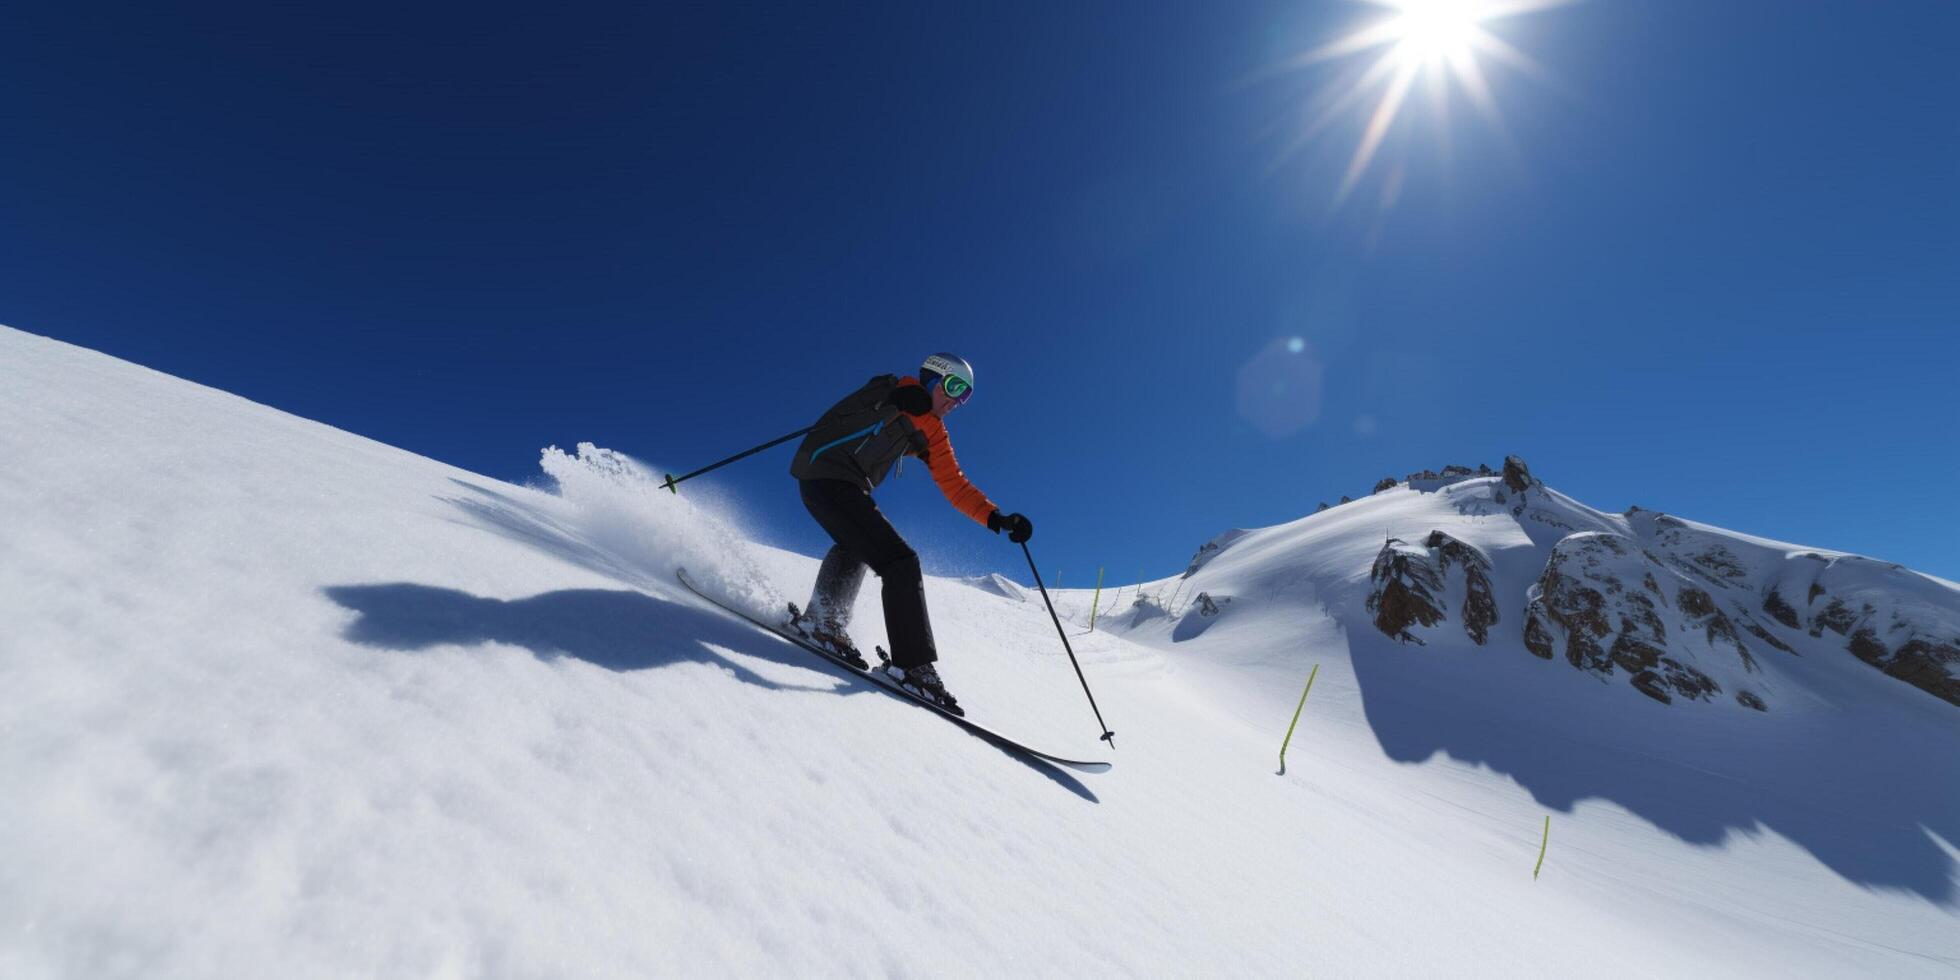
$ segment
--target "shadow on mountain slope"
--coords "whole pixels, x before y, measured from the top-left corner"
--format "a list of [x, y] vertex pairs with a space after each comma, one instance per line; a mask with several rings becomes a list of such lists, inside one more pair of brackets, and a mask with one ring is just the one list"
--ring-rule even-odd
[[[1403, 647], [1365, 627], [1348, 630], [1349, 649], [1367, 720], [1389, 758], [1419, 763], [1439, 752], [1510, 775], [1544, 805], [1569, 813], [1583, 799], [1614, 802], [1686, 843], [1719, 846], [1733, 834], [1771, 830], [1798, 844], [1842, 877], [1867, 888], [1905, 890], [1947, 909], [1960, 907], [1959, 867], [1931, 835], [1960, 846], [1960, 781], [1952, 777], [1952, 760], [1960, 757], [1960, 726], [1909, 703], [1894, 712], [1867, 711], [1851, 716], [1827, 708], [1792, 717], [1717, 715], [1713, 705], [1664, 705], [1637, 698], [1603, 707], [1598, 699], [1625, 698], [1625, 690], [1574, 691], [1562, 663], [1533, 661], [1514, 635], [1466, 657], [1447, 650]], [[1926, 697], [1918, 691], [1901, 690], [1900, 698]]]

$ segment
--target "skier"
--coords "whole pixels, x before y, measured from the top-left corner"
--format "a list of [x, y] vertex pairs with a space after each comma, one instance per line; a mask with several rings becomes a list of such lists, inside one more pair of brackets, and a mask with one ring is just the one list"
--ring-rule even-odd
[[891, 660], [880, 667], [902, 687], [954, 713], [962, 713], [936, 671], [937, 654], [925, 603], [919, 558], [873, 502], [871, 492], [906, 455], [920, 457], [951, 506], [996, 533], [1003, 531], [1017, 544], [1030, 539], [1033, 525], [1023, 514], [1003, 514], [960, 470], [943, 419], [973, 395], [973, 369], [964, 359], [945, 352], [926, 357], [918, 376], [879, 375], [828, 409], [799, 446], [791, 465], [805, 507], [835, 542], [822, 561], [809, 604], [802, 612], [790, 605], [791, 627], [862, 669], [869, 667], [846, 632], [866, 566], [880, 577]]

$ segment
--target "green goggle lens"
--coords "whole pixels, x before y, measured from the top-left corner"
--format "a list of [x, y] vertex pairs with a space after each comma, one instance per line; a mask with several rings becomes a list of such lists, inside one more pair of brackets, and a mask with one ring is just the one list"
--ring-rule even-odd
[[948, 396], [962, 402], [971, 397], [972, 387], [966, 380], [953, 376], [946, 376], [943, 382], [943, 389]]

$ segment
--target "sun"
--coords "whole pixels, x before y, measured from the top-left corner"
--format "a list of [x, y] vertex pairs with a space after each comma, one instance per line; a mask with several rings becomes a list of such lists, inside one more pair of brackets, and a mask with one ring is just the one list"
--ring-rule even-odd
[[1405, 0], [1392, 5], [1398, 12], [1385, 28], [1395, 39], [1393, 53], [1398, 63], [1419, 68], [1445, 63], [1471, 55], [1474, 40], [1480, 32], [1479, 23], [1487, 15], [1483, 5], [1450, 0]]
[[1345, 200], [1362, 178], [1418, 78], [1432, 75], [1445, 93], [1453, 82], [1488, 119], [1501, 126], [1501, 120], [1481, 63], [1485, 57], [1543, 77], [1545, 71], [1519, 50], [1485, 30], [1487, 23], [1568, 3], [1574, 0], [1365, 0], [1382, 11], [1384, 15], [1346, 35], [1292, 59], [1291, 67], [1301, 67], [1376, 52], [1374, 59], [1348, 86], [1324, 95], [1318, 115], [1294, 141], [1301, 144], [1341, 116], [1379, 94], [1342, 181], [1335, 201]]

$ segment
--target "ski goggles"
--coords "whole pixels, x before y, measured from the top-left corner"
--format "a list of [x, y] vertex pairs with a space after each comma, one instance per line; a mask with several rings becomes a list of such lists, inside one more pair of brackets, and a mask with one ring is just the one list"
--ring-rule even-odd
[[957, 403], [962, 404], [966, 403], [972, 396], [972, 385], [964, 379], [951, 375], [947, 375], [942, 379], [941, 386], [945, 393]]

